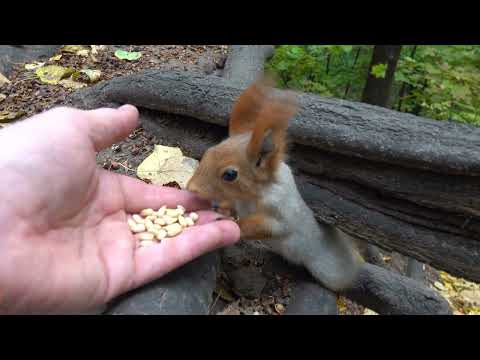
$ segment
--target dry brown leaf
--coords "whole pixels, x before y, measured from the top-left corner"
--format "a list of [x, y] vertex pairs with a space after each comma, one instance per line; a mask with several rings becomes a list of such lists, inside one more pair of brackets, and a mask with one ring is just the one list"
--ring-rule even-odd
[[0, 74], [0, 86], [4, 85], [5, 84], [10, 83], [11, 81], [1, 73]]
[[5, 94], [1, 94], [0, 92], [0, 102], [1, 102], [6, 99], [7, 96]]
[[23, 111], [12, 112], [6, 111], [0, 111], [0, 123], [6, 123], [14, 120], [20, 117], [26, 113]]
[[86, 84], [69, 79], [59, 80], [59, 84], [66, 88], [76, 90], [87, 86]]

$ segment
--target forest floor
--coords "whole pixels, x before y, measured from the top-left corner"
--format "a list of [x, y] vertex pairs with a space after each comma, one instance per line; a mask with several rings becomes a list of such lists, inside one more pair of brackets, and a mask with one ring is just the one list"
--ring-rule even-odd
[[[222, 252], [223, 270], [218, 279], [211, 314], [282, 314], [288, 305], [292, 289], [295, 284], [294, 278], [275, 267], [275, 257], [260, 246], [241, 243], [235, 247]], [[221, 45], [195, 46], [159, 45], [126, 46], [107, 46], [93, 56], [82, 56], [75, 53], [62, 53], [61, 58], [47, 60], [46, 64], [53, 64], [76, 69], [92, 69], [101, 71], [101, 80], [108, 80], [114, 77], [124, 75], [151, 68], [164, 68], [180, 70], [194, 70], [200, 67], [210, 66], [214, 69], [222, 66], [228, 47]], [[63, 103], [67, 95], [75, 90], [58, 85], [50, 85], [40, 82], [35, 75], [35, 70], [27, 70], [24, 63], [17, 63], [8, 76], [9, 83], [2, 84], [0, 75], [0, 116], [4, 115], [3, 122], [0, 117], [0, 128], [32, 115]], [[140, 126], [126, 139], [99, 153], [97, 159], [99, 165], [111, 171], [136, 177], [136, 168], [152, 152], [157, 139]], [[340, 315], [354, 315], [371, 314], [372, 312], [345, 298], [339, 296], [338, 301]], [[400, 255], [382, 252], [386, 266], [393, 271], [405, 274], [406, 259]], [[115, 57], [113, 52], [118, 49], [141, 52], [142, 56], [136, 61], [121, 60]], [[438, 271], [426, 265], [426, 276], [429, 286], [439, 288], [441, 280]]]

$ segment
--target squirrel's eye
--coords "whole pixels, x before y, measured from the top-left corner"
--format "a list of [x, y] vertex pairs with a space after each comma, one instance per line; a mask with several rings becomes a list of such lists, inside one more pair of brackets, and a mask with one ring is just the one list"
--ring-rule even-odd
[[237, 177], [238, 173], [236, 170], [232, 169], [226, 169], [222, 176], [223, 180], [230, 182], [235, 180]]

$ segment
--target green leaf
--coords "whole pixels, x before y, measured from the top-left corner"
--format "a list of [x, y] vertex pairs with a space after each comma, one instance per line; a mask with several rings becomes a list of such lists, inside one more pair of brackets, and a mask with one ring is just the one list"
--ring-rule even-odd
[[114, 54], [116, 57], [122, 60], [134, 61], [139, 59], [142, 55], [140, 52], [130, 52], [122, 50], [116, 50]]
[[386, 74], [387, 66], [387, 64], [383, 64], [381, 63], [373, 66], [372, 67], [371, 74], [377, 78], [385, 78]]

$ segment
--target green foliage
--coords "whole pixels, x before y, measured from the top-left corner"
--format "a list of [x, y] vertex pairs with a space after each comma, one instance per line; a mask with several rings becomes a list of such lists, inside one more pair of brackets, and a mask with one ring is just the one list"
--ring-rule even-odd
[[[404, 46], [395, 74], [394, 95], [394, 107], [406, 112], [412, 112], [419, 115], [440, 120], [451, 120], [480, 125], [480, 45], [416, 46], [414, 56], [412, 56], [413, 45]], [[267, 69], [274, 71], [280, 79], [280, 86], [318, 94], [324, 96], [360, 101], [367, 75], [373, 49], [372, 45], [283, 45], [277, 47], [274, 55], [267, 65]], [[377, 64], [371, 68], [372, 75], [381, 78], [385, 77], [388, 64]], [[399, 93], [403, 87], [404, 93]]]
[[388, 64], [377, 64], [372, 66], [371, 74], [377, 78], [385, 78]]

